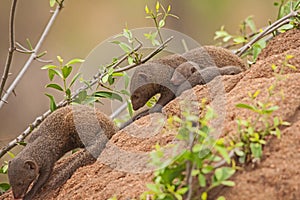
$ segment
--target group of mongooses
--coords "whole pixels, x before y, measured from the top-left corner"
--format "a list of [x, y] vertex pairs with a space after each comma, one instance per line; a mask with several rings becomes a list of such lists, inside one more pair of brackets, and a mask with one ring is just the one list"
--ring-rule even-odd
[[246, 69], [246, 66], [241, 59], [230, 51], [221, 47], [209, 46], [203, 46], [187, 52], [181, 55], [177, 54], [172, 55], [148, 62], [137, 67], [131, 79], [131, 83], [130, 88], [132, 105], [134, 110], [137, 110], [145, 105], [150, 98], [159, 93], [160, 97], [154, 106], [149, 110], [144, 111], [135, 116], [121, 126], [121, 129], [125, 127], [140, 117], [152, 112], [160, 112], [163, 106], [164, 106], [173, 99], [184, 91], [196, 85], [202, 85], [209, 82], [219, 75], [232, 75], [237, 74]]
[[[52, 172], [53, 167], [56, 161], [62, 157], [68, 151], [78, 148], [86, 148], [86, 156], [95, 160], [104, 148], [106, 143], [117, 131], [112, 121], [100, 111], [87, 106], [77, 105], [61, 108], [52, 113], [32, 134], [26, 147], [13, 159], [9, 162], [8, 175], [14, 197], [15, 198], [31, 199], [36, 193], [47, 181]], [[130, 86], [132, 106], [134, 110], [141, 108], [153, 96], [160, 93], [160, 97], [156, 104], [150, 110], [150, 112], [160, 112], [163, 106], [169, 102], [190, 86], [207, 83], [217, 76], [222, 75], [231, 75], [239, 73], [247, 68], [242, 60], [228, 50], [219, 47], [207, 46], [194, 49], [181, 55], [176, 54], [157, 59], [138, 66], [132, 77]], [[122, 128], [142, 115], [139, 115], [123, 125]], [[33, 185], [29, 191], [27, 190], [33, 182]], [[81, 166], [75, 166], [74, 171]], [[87, 163], [81, 163], [82, 166]], [[143, 114], [150, 113], [148, 111]]]

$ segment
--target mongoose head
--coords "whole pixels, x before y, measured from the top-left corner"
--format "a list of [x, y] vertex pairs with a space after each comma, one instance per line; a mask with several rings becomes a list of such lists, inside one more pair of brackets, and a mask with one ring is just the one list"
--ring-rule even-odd
[[131, 96], [131, 102], [134, 110], [137, 110], [145, 105], [145, 103], [149, 100], [148, 87], [143, 86], [139, 88], [134, 91]]
[[37, 163], [31, 160], [24, 160], [20, 158], [15, 158], [9, 162], [8, 172], [8, 176], [10, 184], [12, 188], [13, 195], [15, 199], [20, 199], [24, 197], [31, 183], [37, 178], [39, 173], [39, 169]]
[[235, 75], [241, 73], [243, 71], [241, 67], [237, 66], [224, 66], [226, 67], [219, 68], [220, 74], [223, 75]]
[[171, 81], [171, 83], [175, 85], [179, 85], [183, 83], [185, 81], [197, 70], [196, 66], [193, 66], [197, 63], [185, 62], [177, 67], [174, 72], [170, 81]]
[[142, 71], [140, 71], [135, 74], [136, 75], [132, 78], [131, 83], [130, 89], [131, 93], [131, 102], [134, 110], [137, 110], [145, 105], [148, 100], [158, 92], [156, 92], [157, 86], [155, 89], [154, 85], [156, 85], [152, 79], [150, 75]]

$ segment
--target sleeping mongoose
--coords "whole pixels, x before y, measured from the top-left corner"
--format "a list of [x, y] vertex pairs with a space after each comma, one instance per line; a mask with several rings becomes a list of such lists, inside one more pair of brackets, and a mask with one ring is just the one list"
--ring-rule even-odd
[[[165, 105], [170, 101], [175, 98], [176, 85], [174, 85], [171, 81], [174, 72], [179, 66], [183, 66], [185, 65], [190, 66], [191, 62], [193, 66], [198, 65], [200, 70], [207, 67], [215, 66], [221, 68], [227, 66], [238, 66], [245, 71], [246, 67], [242, 60], [237, 56], [224, 48], [211, 46], [205, 46], [203, 47], [197, 48], [180, 55], [177, 54], [161, 58], [157, 60], [150, 61], [137, 67], [131, 79], [130, 89], [131, 93], [131, 99], [134, 111], [138, 109], [145, 105], [148, 100], [153, 96], [160, 93], [160, 97], [156, 104], [150, 111], [155, 112], [161, 111], [161, 108]], [[192, 71], [191, 74], [188, 74], [189, 76], [195, 71]]]
[[241, 67], [237, 66], [227, 66], [225, 67], [220, 68], [216, 67], [208, 67], [199, 71], [197, 71], [192, 74], [181, 84], [178, 87], [176, 91], [176, 96], [178, 96], [184, 91], [193, 87], [197, 85], [203, 85], [208, 83], [214, 79], [216, 77], [222, 75], [235, 75], [240, 73], [243, 71]]
[[197, 48], [190, 51], [182, 55], [185, 58], [190, 61], [180, 64], [175, 70], [172, 76], [171, 81], [174, 85], [179, 85], [185, 81], [195, 72], [203, 69], [209, 67], [218, 67], [220, 68], [228, 66], [239, 66], [242, 70], [246, 70], [246, 66], [240, 58], [226, 49], [219, 47], [209, 46], [205, 46], [202, 48]]
[[[105, 146], [107, 141], [115, 134], [117, 130], [112, 121], [98, 109], [87, 106], [79, 105], [73, 105], [60, 108], [49, 115], [32, 134], [25, 148], [13, 159], [9, 161], [8, 176], [12, 189], [14, 198], [18, 199], [23, 198], [26, 200], [32, 199], [35, 194], [47, 181], [52, 171], [55, 162], [63, 156], [68, 151], [78, 148], [85, 148], [85, 156], [90, 158], [85, 160], [91, 160], [95, 161]], [[73, 166], [73, 169], [68, 169], [74, 172], [78, 168], [85, 165], [86, 163], [79, 162], [77, 166]], [[33, 183], [32, 188], [27, 192], [28, 188]]]

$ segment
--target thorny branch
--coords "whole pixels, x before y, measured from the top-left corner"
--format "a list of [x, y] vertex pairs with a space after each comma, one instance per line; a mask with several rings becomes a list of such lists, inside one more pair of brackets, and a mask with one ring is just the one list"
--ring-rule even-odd
[[[33, 130], [35, 128], [51, 114], [51, 113], [50, 109], [43, 114], [35, 119], [33, 123], [29, 125], [29, 127], [21, 134], [15, 139], [13, 140], [7, 145], [0, 150], [0, 158], [6, 153], [14, 147], [20, 142], [24, 140]], [[174, 38], [170, 37], [143, 59], [141, 59], [139, 63], [134, 64], [115, 70], [115, 72], [122, 72], [133, 68], [139, 65], [144, 63], [164, 49], [169, 42]], [[107, 72], [102, 74], [100, 73], [96, 74], [90, 82], [88, 86], [86, 85], [80, 88], [73, 94], [72, 99], [76, 98], [79, 93], [84, 90], [86, 90], [92, 86], [98, 83], [102, 78], [104, 76], [108, 73]], [[67, 105], [68, 101], [64, 100], [57, 104], [57, 108], [59, 108]], [[114, 68], [122, 63], [125, 59], [121, 58], [117, 63], [112, 66]], [[141, 43], [133, 50], [135, 51], [141, 47]]]
[[4, 90], [5, 84], [7, 80], [9, 74], [11, 63], [12, 63], [13, 55], [15, 48], [15, 39], [14, 22], [17, 4], [17, 0], [13, 0], [11, 8], [10, 16], [9, 35], [9, 40], [10, 46], [9, 48], [6, 62], [3, 75], [2, 76], [1, 84], [0, 89], [0, 101], [5, 102], [7, 102], [6, 101], [2, 99], [2, 94]]

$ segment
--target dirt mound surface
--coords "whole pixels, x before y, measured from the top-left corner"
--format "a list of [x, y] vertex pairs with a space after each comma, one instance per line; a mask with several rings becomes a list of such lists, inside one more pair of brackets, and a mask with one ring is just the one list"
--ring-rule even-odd
[[[283, 73], [287, 74], [286, 78], [278, 82], [275, 93], [284, 94], [284, 98], [278, 94], [271, 97], [271, 102], [280, 107], [274, 114], [291, 123], [290, 127], [282, 129], [282, 139], [271, 138], [265, 148], [263, 160], [256, 168], [247, 167], [243, 170], [238, 172], [233, 178], [236, 184], [233, 188], [224, 187], [214, 191], [210, 195], [223, 195], [228, 199], [298, 199], [300, 195], [300, 183], [298, 179], [300, 174], [300, 127], [300, 30], [292, 30], [280, 35], [273, 39], [262, 53], [258, 62], [248, 70], [235, 76], [225, 76], [217, 78], [205, 86], [197, 86], [187, 91], [164, 107], [163, 114], [156, 113], [142, 118], [114, 135], [96, 163], [78, 169], [64, 185], [51, 185], [51, 179], [35, 199], [107, 199], [114, 196], [121, 200], [138, 198], [141, 193], [146, 190], [146, 183], [151, 182], [153, 166], [148, 165], [149, 155], [157, 142], [162, 146], [178, 141], [174, 139], [175, 133], [169, 131], [165, 126], [166, 115], [180, 115], [185, 106], [192, 106], [201, 116], [201, 112], [196, 105], [192, 105], [191, 101], [199, 102], [205, 97], [219, 116], [215, 122], [217, 133], [222, 133], [222, 137], [235, 135], [237, 128], [235, 120], [239, 118], [247, 118], [255, 115], [245, 109], [236, 108], [236, 103], [249, 103], [248, 92], [254, 93], [257, 89], [262, 91], [258, 98], [262, 100], [266, 98], [268, 88], [277, 80], [271, 68], [272, 63], [278, 66], [278, 70], [283, 68]], [[297, 70], [285, 68], [286, 54], [295, 56], [287, 62], [295, 66]], [[67, 164], [77, 155], [75, 154], [60, 161], [59, 165]], [[2, 199], [12, 199], [11, 192], [2, 195]], [[64, 170], [54, 170], [53, 176], [58, 176]]]

